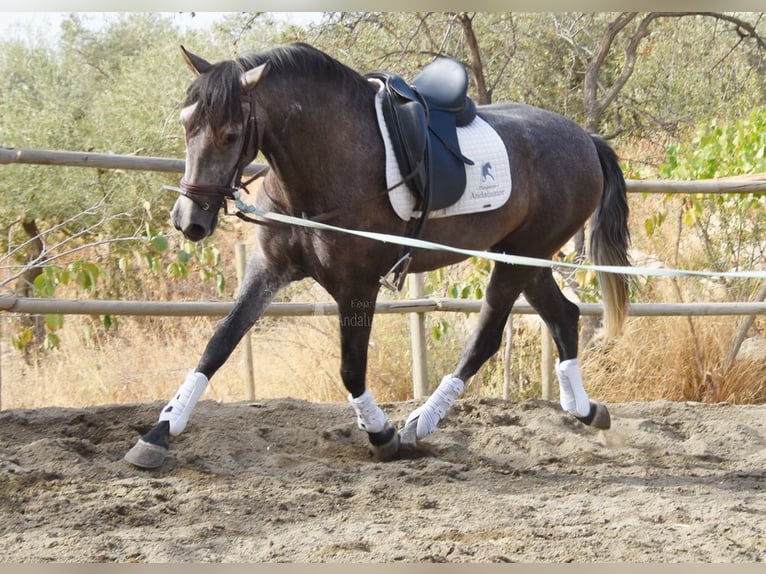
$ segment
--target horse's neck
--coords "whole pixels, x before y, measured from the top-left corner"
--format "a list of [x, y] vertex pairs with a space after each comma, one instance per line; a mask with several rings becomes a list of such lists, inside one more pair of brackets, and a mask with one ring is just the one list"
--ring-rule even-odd
[[[281, 187], [287, 195], [292, 191], [301, 195], [300, 198], [283, 198], [290, 203], [314, 202], [305, 195], [321, 187], [338, 193], [344, 188], [343, 195], [354, 194], [354, 171], [365, 165], [369, 171], [371, 158], [381, 155], [382, 146], [375, 118], [374, 96], [350, 99], [342, 94], [333, 93], [327, 88], [303, 87], [292, 84], [289, 90], [277, 85], [268, 93], [263, 93], [261, 107], [267, 119], [263, 136], [263, 151], [282, 183]], [[318, 199], [318, 203], [326, 203], [323, 198]]]

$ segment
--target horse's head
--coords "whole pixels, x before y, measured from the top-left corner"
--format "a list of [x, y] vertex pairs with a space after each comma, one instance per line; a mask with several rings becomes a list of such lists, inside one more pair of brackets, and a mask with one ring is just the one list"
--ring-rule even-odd
[[229, 61], [212, 64], [182, 48], [185, 61], [198, 76], [187, 92], [187, 99], [180, 116], [185, 131], [186, 149], [185, 172], [180, 184], [180, 194], [171, 212], [172, 224], [192, 241], [198, 241], [212, 234], [217, 224], [218, 212], [239, 188], [243, 169], [258, 155], [259, 141], [253, 91], [269, 66], [265, 64], [246, 70], [238, 62]]

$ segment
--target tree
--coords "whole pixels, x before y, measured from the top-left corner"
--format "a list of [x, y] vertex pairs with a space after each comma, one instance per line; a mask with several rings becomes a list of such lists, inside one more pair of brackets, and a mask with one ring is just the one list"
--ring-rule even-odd
[[[562, 36], [570, 45], [584, 65], [583, 86], [583, 98], [584, 122], [586, 129], [597, 132], [601, 126], [603, 116], [614, 103], [634, 74], [640, 55], [639, 48], [652, 32], [653, 27], [660, 25], [661, 21], [695, 16], [708, 18], [729, 24], [738, 39], [734, 46], [730, 48], [730, 52], [742, 43], [749, 40], [761, 51], [766, 49], [766, 43], [756, 29], [755, 25], [739, 17], [716, 12], [650, 12], [642, 16], [635, 12], [623, 12], [608, 21], [597, 41], [595, 46], [591, 48], [576, 42], [574, 36]], [[606, 61], [615, 58], [618, 43], [622, 44], [622, 51], [619, 55], [620, 62], [611, 70]]]
[[522, 101], [561, 113], [582, 124], [586, 129], [613, 137], [622, 134], [655, 136], [659, 128], [672, 137], [707, 116], [733, 113], [755, 94], [761, 101], [766, 81], [761, 13], [739, 14], [704, 12], [556, 13], [444, 12], [386, 13], [328, 12], [321, 22], [284, 39], [304, 39], [336, 56], [360, 72], [387, 69], [411, 79], [431, 58], [448, 55], [462, 61], [472, 74], [471, 94], [479, 104], [497, 101]]
[[[177, 116], [188, 79], [178, 54], [179, 36], [167, 19], [154, 15], [130, 14], [101, 31], [88, 31], [74, 15], [64, 22], [61, 46], [53, 47], [42, 43], [7, 41], [0, 51], [0, 110], [3, 147], [75, 150], [178, 157], [183, 155], [182, 131], [177, 128]], [[12, 165], [4, 166], [0, 202], [1, 286], [16, 281], [16, 291], [25, 294], [51, 294], [57, 283], [73, 282], [84, 290], [118, 297], [132, 284], [125, 280], [142, 275], [121, 272], [118, 263], [121, 257], [131, 258], [142, 251], [153, 251], [158, 243], [149, 241], [167, 225], [165, 216], [174, 198], [160, 189], [171, 180], [165, 175], [109, 170]], [[153, 221], [155, 212], [163, 214], [160, 225]]]
[[[98, 33], [87, 31], [75, 15], [65, 22], [62, 44], [58, 50], [40, 45], [28, 47], [21, 43], [11, 43], [3, 49], [0, 114], [3, 119], [2, 144], [8, 147], [77, 150], [180, 157], [184, 151], [176, 119], [186, 80], [182, 66], [171, 57], [177, 53], [180, 39], [166, 20], [149, 15], [131, 15]], [[169, 196], [160, 194], [161, 185], [168, 182], [167, 176], [110, 171], [20, 166], [4, 167], [3, 192], [0, 201], [1, 225], [7, 229], [2, 239], [11, 238], [5, 252], [25, 257], [16, 247], [32, 238], [22, 233], [23, 229], [37, 230], [39, 238], [45, 238], [47, 260], [51, 258], [50, 248], [55, 244], [74, 248], [88, 241], [95, 243], [139, 236], [148, 216], [146, 203], [167, 209]]]

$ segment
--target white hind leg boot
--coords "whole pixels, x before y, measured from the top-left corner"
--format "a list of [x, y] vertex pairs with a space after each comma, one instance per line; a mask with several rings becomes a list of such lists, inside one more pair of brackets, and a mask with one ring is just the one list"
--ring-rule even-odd
[[560, 403], [562, 408], [566, 411], [578, 417], [586, 417], [590, 412], [590, 403], [589, 398], [584, 388], [578, 360], [575, 358], [561, 362], [557, 361], [556, 366], [556, 373], [559, 381], [560, 391]]
[[354, 399], [349, 393], [348, 399], [357, 416], [357, 422], [360, 429], [370, 433], [377, 433], [383, 431], [386, 426], [387, 420], [387, 416], [377, 404], [369, 391], [365, 390], [363, 394]]
[[424, 404], [416, 409], [410, 414], [405, 423], [405, 428], [416, 426], [415, 438], [419, 440], [431, 434], [436, 428], [439, 421], [445, 417], [448, 410], [463, 391], [465, 383], [460, 379], [450, 374], [444, 377], [437, 388]]
[[190, 371], [187, 376], [184, 382], [179, 388], [175, 396], [163, 409], [159, 417], [159, 421], [169, 421], [170, 425], [169, 431], [171, 435], [175, 436], [181, 433], [185, 428], [189, 420], [191, 413], [199, 399], [207, 387], [209, 380], [203, 373]]

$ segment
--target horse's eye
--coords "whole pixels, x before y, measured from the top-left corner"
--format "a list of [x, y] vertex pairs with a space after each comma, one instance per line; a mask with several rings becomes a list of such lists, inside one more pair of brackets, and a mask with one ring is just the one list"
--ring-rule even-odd
[[238, 138], [238, 137], [236, 133], [230, 133], [225, 136], [224, 141], [225, 145], [229, 146], [235, 144]]

